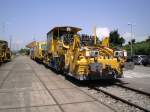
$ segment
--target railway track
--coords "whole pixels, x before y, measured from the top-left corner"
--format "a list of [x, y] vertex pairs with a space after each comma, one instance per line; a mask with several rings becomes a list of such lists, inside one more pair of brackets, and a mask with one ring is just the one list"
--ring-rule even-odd
[[150, 96], [150, 93], [137, 89], [131, 87], [125, 86], [121, 84], [114, 84], [114, 85], [124, 88], [137, 92], [144, 95]]
[[145, 93], [142, 91], [137, 90], [132, 88], [127, 88], [129, 87], [122, 86], [118, 84], [113, 86], [107, 87], [96, 87], [96, 86], [94, 87], [92, 86], [89, 88], [105, 94], [106, 95], [114, 99], [122, 102], [126, 104], [134, 107], [145, 112], [150, 112], [150, 98], [149, 94]]

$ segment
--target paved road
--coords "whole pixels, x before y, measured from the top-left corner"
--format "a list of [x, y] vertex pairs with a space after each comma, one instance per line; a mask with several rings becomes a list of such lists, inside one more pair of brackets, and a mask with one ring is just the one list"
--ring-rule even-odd
[[150, 66], [146, 66], [146, 67], [141, 65], [137, 65], [133, 70], [125, 71], [124, 73], [124, 77], [125, 78], [121, 79], [124, 83], [126, 83], [125, 85], [130, 87], [144, 91], [150, 93]]
[[150, 66], [136, 65], [134, 69], [133, 70], [129, 70], [124, 72], [124, 77], [127, 78], [150, 78]]
[[71, 83], [59, 75], [57, 75], [42, 65], [38, 64], [27, 57], [23, 56], [20, 56], [16, 58], [11, 62], [7, 63], [0, 66], [0, 112], [105, 112], [111, 112], [111, 109], [103, 105], [92, 98], [78, 89]]

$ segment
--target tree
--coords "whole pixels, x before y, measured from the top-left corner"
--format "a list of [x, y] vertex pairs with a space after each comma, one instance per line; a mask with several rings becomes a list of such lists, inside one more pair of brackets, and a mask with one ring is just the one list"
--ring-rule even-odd
[[131, 39], [133, 40], [127, 42], [129, 43], [127, 44], [131, 45], [131, 41], [133, 45], [134, 43], [135, 45], [136, 40], [135, 39]]
[[132, 42], [128, 41], [128, 44], [131, 45], [131, 43]]
[[122, 43], [123, 45], [125, 43], [125, 39], [122, 37], [120, 37], [119, 42], [122, 47]]
[[19, 53], [23, 54], [27, 54], [28, 56], [29, 52], [29, 49], [23, 48], [22, 47], [19, 51]]
[[125, 39], [122, 37], [120, 37], [120, 33], [119, 35], [118, 30], [113, 30], [115, 31], [111, 31], [110, 34], [110, 42], [111, 46], [123, 46], [121, 45], [125, 43]]
[[134, 39], [131, 40], [133, 45], [134, 43], [135, 45], [136, 40]]
[[[150, 37], [147, 37], [149, 38], [145, 40], [140, 42], [136, 42], [135, 39], [132, 40], [133, 46], [134, 51], [133, 49], [135, 55], [150, 55]], [[129, 41], [127, 46], [126, 44], [124, 47], [124, 49], [126, 49], [127, 50], [130, 55], [130, 49], [131, 51], [130, 46], [131, 48], [130, 44], [131, 46], [131, 41]]]

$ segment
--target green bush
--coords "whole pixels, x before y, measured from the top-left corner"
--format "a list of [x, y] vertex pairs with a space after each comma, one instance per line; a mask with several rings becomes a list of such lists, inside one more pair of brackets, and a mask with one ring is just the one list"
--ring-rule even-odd
[[[150, 42], [148, 41], [141, 41], [143, 42], [138, 42], [133, 44], [133, 54], [136, 55], [150, 55]], [[124, 50], [125, 48], [130, 55], [130, 49], [131, 51], [129, 43], [128, 45], [125, 45], [124, 48]]]

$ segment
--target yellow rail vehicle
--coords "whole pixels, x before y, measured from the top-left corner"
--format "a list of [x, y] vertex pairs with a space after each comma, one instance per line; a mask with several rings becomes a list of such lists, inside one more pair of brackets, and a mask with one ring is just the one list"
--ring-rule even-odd
[[34, 41], [25, 46], [28, 48], [30, 48], [30, 58], [37, 61], [42, 62], [43, 62], [44, 57], [46, 48], [47, 46], [46, 47], [46, 42], [43, 41], [39, 42]]
[[34, 54], [33, 52], [34, 58], [35, 60], [41, 62], [43, 62], [45, 50], [46, 48], [46, 42], [36, 42], [36, 44], [33, 49]]
[[89, 45], [85, 46], [82, 46], [80, 43], [79, 36], [75, 35], [77, 36], [74, 36], [74, 43], [72, 47], [70, 47], [68, 55], [67, 54], [68, 59], [68, 63], [65, 64], [69, 66], [65, 68], [69, 69], [68, 70], [67, 72], [72, 76], [80, 80], [84, 80], [103, 79], [107, 79], [123, 77], [122, 76], [123, 73], [122, 62], [118, 60], [118, 59], [113, 56], [113, 50], [109, 48], [101, 46], [94, 45], [90, 46]]
[[103, 46], [103, 42], [104, 44], [106, 42], [104, 40], [101, 45], [97, 41], [96, 42], [94, 37], [81, 36], [77, 34], [81, 29], [75, 27], [66, 26], [62, 27], [56, 27], [47, 33], [47, 51], [45, 55], [44, 62], [46, 65], [51, 67], [57, 71], [61, 71], [65, 72], [65, 74], [75, 77], [76, 79], [83, 80], [99, 79], [104, 78], [115, 78], [122, 77], [123, 71], [122, 65], [122, 61], [118, 60], [118, 58], [114, 57], [114, 51], [107, 46]]
[[8, 61], [12, 60], [11, 59], [11, 52], [9, 48], [8, 47], [8, 42], [3, 40], [0, 40], [0, 63]]

